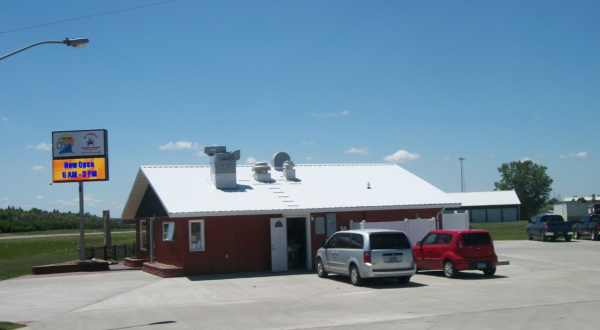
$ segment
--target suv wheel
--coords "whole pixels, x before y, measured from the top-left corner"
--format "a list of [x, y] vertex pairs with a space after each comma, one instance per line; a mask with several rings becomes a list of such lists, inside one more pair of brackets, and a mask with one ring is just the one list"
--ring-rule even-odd
[[357, 266], [353, 265], [352, 265], [350, 269], [350, 278], [352, 285], [356, 286], [360, 286], [361, 285], [363, 280], [362, 279], [361, 277], [358, 269]]
[[319, 258], [317, 261], [317, 273], [320, 278], [324, 278], [328, 276], [328, 273], [324, 270], [324, 266], [322, 260]]
[[593, 230], [595, 231], [592, 231], [591, 236], [591, 240], [595, 241], [598, 240], [598, 235], [597, 231]]
[[573, 238], [576, 239], [580, 239], [580, 235], [578, 231], [576, 229], [573, 234]]
[[484, 269], [483, 271], [484, 275], [489, 277], [493, 276], [496, 272], [496, 268], [491, 268], [487, 269]]
[[449, 278], [455, 278], [458, 272], [455, 267], [451, 260], [446, 260], [444, 263], [444, 275]]
[[529, 230], [527, 231], [528, 239], [529, 240], [533, 240], [533, 236]]
[[545, 231], [543, 231], [542, 230], [540, 239], [543, 243], [544, 242], [548, 239], [547, 238], [545, 234]]
[[571, 240], [571, 236], [565, 236], [565, 240], [566, 242], [570, 242]]

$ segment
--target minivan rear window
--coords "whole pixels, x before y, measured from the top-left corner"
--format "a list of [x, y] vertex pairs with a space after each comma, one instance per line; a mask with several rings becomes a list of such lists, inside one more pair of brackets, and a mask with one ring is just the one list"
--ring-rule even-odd
[[410, 243], [406, 235], [402, 233], [379, 233], [375, 234], [370, 234], [370, 244], [372, 250], [397, 249], [404, 249], [411, 248]]
[[463, 238], [465, 245], [477, 245], [490, 244], [490, 238], [489, 234], [485, 233], [473, 233], [471, 234], [465, 234], [464, 233]]

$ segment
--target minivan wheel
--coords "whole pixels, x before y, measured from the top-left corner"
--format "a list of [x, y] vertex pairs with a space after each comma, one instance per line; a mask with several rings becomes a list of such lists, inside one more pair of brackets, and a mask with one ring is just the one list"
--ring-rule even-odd
[[363, 280], [362, 279], [360, 275], [359, 271], [357, 267], [353, 265], [350, 270], [350, 277], [351, 283], [355, 286], [359, 286], [361, 285]]
[[449, 278], [453, 278], [456, 277], [458, 271], [456, 269], [452, 261], [448, 260], [444, 262], [444, 275]]
[[328, 273], [324, 270], [324, 266], [322, 261], [323, 260], [319, 259], [317, 261], [317, 273], [320, 278], [324, 278], [328, 276]]
[[406, 276], [402, 277], [399, 277], [398, 280], [401, 284], [406, 284], [410, 282], [410, 280], [411, 276]]
[[484, 269], [483, 272], [485, 276], [489, 276], [489, 277], [493, 276], [496, 272], [496, 268], [491, 268], [489, 269]]

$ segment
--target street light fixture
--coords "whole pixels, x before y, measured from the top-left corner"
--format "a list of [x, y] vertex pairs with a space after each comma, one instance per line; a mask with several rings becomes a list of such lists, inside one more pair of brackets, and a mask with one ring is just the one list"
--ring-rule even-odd
[[2, 60], [13, 55], [38, 45], [47, 44], [63, 44], [80, 49], [84, 48], [89, 42], [89, 39], [85, 38], [76, 38], [72, 39], [66, 38], [62, 41], [48, 41], [38, 42], [8, 54], [1, 57], [0, 56], [0, 60]]

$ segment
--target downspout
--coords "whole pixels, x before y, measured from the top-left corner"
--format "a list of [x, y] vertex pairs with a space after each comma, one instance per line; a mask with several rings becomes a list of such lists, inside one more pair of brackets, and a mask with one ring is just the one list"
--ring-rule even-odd
[[441, 213], [442, 215], [445, 210], [445, 207], [443, 207], [436, 215], [436, 229], [441, 229], [440, 227], [441, 217]]
[[150, 221], [150, 233], [149, 248], [150, 256], [149, 260], [151, 263], [154, 262], [154, 217], [151, 217], [149, 223]]

